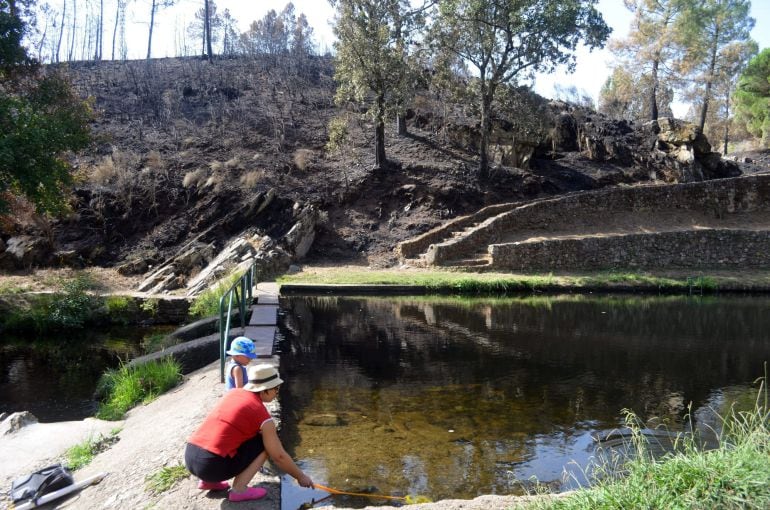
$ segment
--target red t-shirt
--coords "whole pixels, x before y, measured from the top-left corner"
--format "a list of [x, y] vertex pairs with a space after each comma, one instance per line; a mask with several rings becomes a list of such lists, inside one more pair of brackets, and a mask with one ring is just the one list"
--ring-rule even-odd
[[272, 418], [258, 394], [240, 388], [236, 388], [227, 392], [208, 415], [204, 421], [188, 440], [188, 442], [220, 456], [234, 456], [238, 447], [245, 441], [254, 437], [259, 433], [263, 424]]

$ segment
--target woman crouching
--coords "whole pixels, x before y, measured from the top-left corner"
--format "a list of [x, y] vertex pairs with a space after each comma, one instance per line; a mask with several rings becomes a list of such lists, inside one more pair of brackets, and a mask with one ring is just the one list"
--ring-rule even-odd
[[[234, 502], [261, 499], [268, 492], [262, 487], [248, 487], [249, 483], [269, 457], [276, 466], [296, 479], [301, 487], [313, 487], [313, 482], [294, 462], [284, 449], [277, 433], [276, 425], [265, 404], [272, 401], [277, 397], [282, 381], [275, 367], [267, 364], [260, 364], [248, 368], [248, 383], [241, 388], [236, 388], [226, 393], [188, 440], [185, 453], [185, 462], [187, 469], [201, 480], [198, 487], [203, 490], [225, 490], [230, 488], [228, 499]], [[225, 480], [232, 479], [232, 488]]]

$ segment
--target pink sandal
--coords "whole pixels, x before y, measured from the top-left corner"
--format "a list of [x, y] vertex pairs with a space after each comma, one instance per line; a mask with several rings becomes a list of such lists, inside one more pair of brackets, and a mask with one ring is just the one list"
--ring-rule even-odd
[[229, 489], [230, 487], [229, 483], [225, 481], [215, 482], [208, 482], [200, 480], [198, 484], [198, 489], [202, 490], [215, 491], [223, 491]]
[[263, 488], [259, 487], [248, 487], [245, 491], [241, 492], [236, 492], [232, 490], [229, 493], [228, 499], [232, 502], [238, 502], [255, 500], [260, 499], [266, 496], [267, 490]]

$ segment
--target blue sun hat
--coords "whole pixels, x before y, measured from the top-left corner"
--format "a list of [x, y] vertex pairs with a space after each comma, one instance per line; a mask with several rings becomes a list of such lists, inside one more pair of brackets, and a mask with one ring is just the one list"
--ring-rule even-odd
[[253, 341], [245, 336], [241, 336], [234, 339], [231, 344], [229, 350], [225, 353], [232, 356], [241, 355], [245, 356], [250, 359], [254, 359], [258, 356], [255, 352], [255, 347]]

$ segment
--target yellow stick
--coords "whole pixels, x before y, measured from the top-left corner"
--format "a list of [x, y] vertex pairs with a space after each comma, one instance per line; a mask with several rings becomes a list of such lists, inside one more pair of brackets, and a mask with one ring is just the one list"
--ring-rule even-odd
[[331, 493], [329, 494], [345, 495], [362, 497], [377, 498], [396, 500], [404, 500], [407, 498], [402, 497], [382, 495], [366, 493], [356, 493], [343, 491], [336, 489], [317, 484], [314, 484], [314, 488], [316, 488]]

